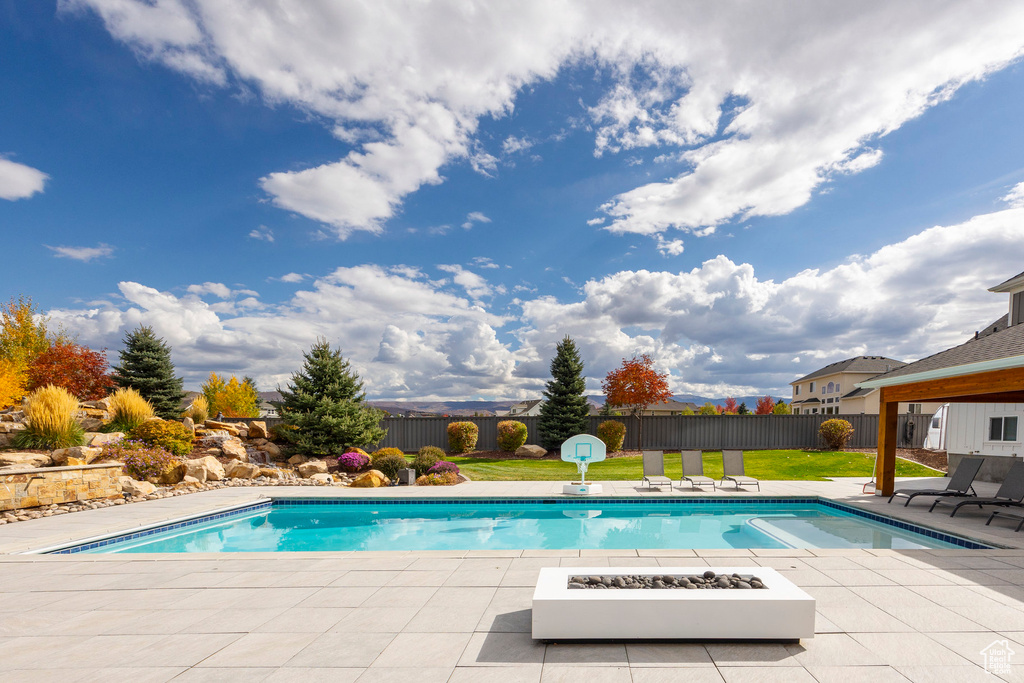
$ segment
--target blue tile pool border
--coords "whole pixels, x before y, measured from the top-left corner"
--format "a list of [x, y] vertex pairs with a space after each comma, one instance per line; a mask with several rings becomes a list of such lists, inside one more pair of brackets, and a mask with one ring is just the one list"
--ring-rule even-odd
[[653, 499], [647, 498], [540, 498], [376, 499], [304, 498], [276, 498], [158, 526], [147, 528], [46, 551], [45, 554], [73, 554], [219, 520], [276, 508], [312, 506], [371, 506], [384, 507], [416, 505], [435, 505], [464, 506], [497, 504], [509, 506], [541, 505], [545, 504], [567, 506], [610, 505], [635, 506], [651, 505], [697, 507], [724, 507], [736, 505], [760, 506], [787, 505], [819, 505], [947, 543], [963, 549], [992, 549], [996, 547], [920, 525], [906, 522], [817, 496], [795, 497], [703, 498], [694, 497]]

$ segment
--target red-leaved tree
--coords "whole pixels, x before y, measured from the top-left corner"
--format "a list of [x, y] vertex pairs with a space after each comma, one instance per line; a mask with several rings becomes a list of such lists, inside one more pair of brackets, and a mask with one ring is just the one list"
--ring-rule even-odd
[[116, 386], [108, 373], [108, 364], [104, 354], [80, 345], [66, 342], [57, 342], [38, 355], [28, 369], [28, 391], [50, 384], [65, 388], [80, 400], [96, 400], [104, 397]]
[[738, 411], [738, 405], [736, 400], [732, 397], [726, 397], [725, 403], [723, 412], [727, 414], [736, 414]]
[[755, 415], [765, 415], [772, 414], [775, 404], [773, 400], [770, 396], [763, 396], [757, 400], [755, 408]]
[[608, 373], [602, 384], [602, 388], [606, 395], [606, 403], [612, 406], [628, 408], [638, 422], [638, 447], [642, 449], [642, 413], [648, 406], [666, 401], [672, 398], [667, 379], [668, 373], [658, 373], [653, 367], [653, 361], [647, 353], [629, 359], [624, 359], [620, 367]]

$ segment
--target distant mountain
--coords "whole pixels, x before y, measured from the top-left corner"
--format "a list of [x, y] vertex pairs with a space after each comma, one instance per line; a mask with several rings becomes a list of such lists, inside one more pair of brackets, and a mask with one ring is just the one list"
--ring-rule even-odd
[[477, 416], [493, 416], [495, 410], [506, 410], [519, 401], [512, 400], [496, 401], [402, 401], [372, 400], [368, 403], [393, 415], [442, 415], [466, 417]]
[[[683, 402], [690, 402], [695, 404], [701, 406], [705, 403], [709, 402], [717, 406], [724, 406], [727, 397], [715, 398], [691, 394], [678, 394], [673, 396], [676, 401]], [[736, 400], [737, 404], [745, 403], [752, 412], [758, 400], [765, 395], [736, 396], [732, 397]], [[602, 395], [592, 395], [587, 397], [590, 402], [598, 406], [603, 406], [605, 397]], [[784, 399], [787, 403], [792, 399], [773, 396], [773, 401], [778, 402]]]

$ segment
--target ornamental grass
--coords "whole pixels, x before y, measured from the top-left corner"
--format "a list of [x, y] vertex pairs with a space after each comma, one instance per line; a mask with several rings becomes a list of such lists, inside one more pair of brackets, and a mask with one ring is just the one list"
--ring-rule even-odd
[[108, 398], [108, 408], [112, 416], [112, 420], [107, 426], [108, 431], [130, 432], [155, 414], [152, 405], [133, 388], [120, 388]]
[[198, 395], [192, 402], [189, 408], [185, 412], [182, 416], [191, 418], [196, 425], [202, 425], [210, 416], [208, 399], [202, 395]]
[[13, 444], [16, 448], [31, 449], [53, 449], [73, 447], [84, 444], [84, 430], [75, 418], [79, 405], [77, 398], [65, 388], [52, 385], [47, 385], [36, 390], [29, 395], [24, 409], [26, 414], [26, 428], [14, 435]]

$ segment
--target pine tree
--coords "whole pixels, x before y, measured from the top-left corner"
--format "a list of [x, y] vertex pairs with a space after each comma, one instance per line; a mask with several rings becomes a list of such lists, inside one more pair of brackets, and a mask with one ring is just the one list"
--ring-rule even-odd
[[589, 406], [583, 394], [585, 390], [585, 380], [582, 374], [584, 366], [575, 343], [570, 337], [566, 336], [556, 347], [556, 353], [550, 365], [552, 380], [547, 383], [543, 394], [546, 400], [541, 406], [539, 426], [541, 444], [548, 449], [558, 448], [565, 440], [574, 435], [586, 433], [589, 426]]
[[332, 350], [327, 340], [320, 338], [304, 356], [305, 361], [302, 370], [294, 374], [287, 390], [283, 390], [280, 413], [289, 429], [280, 429], [278, 433], [304, 454], [320, 456], [341, 455], [351, 447], [367, 446], [380, 442], [387, 432], [378, 425], [383, 413], [365, 403], [365, 395], [362, 391], [362, 383], [338, 350]]
[[149, 401], [158, 416], [167, 419], [177, 418], [181, 410], [181, 403], [184, 397], [182, 377], [174, 377], [174, 367], [172, 362], [170, 349], [162, 338], [158, 338], [150, 326], [141, 326], [127, 334], [124, 340], [125, 347], [120, 353], [120, 364], [114, 367], [112, 377], [119, 387], [133, 388]]

